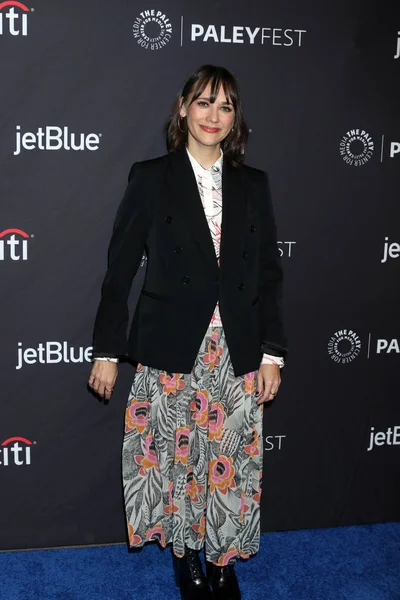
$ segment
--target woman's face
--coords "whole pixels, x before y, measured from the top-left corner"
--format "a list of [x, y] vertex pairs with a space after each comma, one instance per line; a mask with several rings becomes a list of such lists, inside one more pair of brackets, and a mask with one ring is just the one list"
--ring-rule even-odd
[[[207, 146], [213, 146], [219, 144], [229, 133], [233, 125], [235, 114], [233, 106], [229, 98], [227, 103], [227, 101], [222, 84], [220, 87], [214, 103], [209, 102], [209, 98], [211, 94], [211, 85], [209, 82], [203, 93], [191, 104], [187, 108], [183, 103], [180, 110], [180, 117], [187, 117], [187, 124], [189, 132], [189, 139], [191, 135], [197, 143]], [[190, 103], [191, 97], [188, 98]]]

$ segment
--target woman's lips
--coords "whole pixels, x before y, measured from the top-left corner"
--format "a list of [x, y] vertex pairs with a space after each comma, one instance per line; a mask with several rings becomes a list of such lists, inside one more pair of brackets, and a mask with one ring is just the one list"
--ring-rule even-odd
[[218, 128], [208, 127], [201, 125], [199, 126], [205, 131], [209, 133], [216, 133], [220, 131], [220, 129]]

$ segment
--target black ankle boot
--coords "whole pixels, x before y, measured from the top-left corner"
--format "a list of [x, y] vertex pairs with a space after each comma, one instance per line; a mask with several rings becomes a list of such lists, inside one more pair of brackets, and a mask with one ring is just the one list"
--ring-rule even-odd
[[207, 578], [204, 573], [198, 551], [185, 547], [185, 553], [184, 557], [180, 558], [175, 557], [176, 561], [177, 579], [181, 594], [182, 600], [211, 600], [212, 596], [211, 590]]
[[213, 590], [213, 598], [223, 600], [241, 600], [241, 593], [233, 564], [221, 567], [217, 566], [210, 562], [206, 561], [206, 566], [207, 576]]

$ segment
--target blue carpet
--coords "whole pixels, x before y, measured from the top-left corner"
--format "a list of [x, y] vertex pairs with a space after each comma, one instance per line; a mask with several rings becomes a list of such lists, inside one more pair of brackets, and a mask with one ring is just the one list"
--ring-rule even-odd
[[[244, 600], [400, 600], [400, 522], [372, 525], [271, 533], [262, 535], [261, 550], [254, 558], [239, 563], [236, 568]], [[179, 599], [179, 593], [175, 585], [171, 563], [171, 549], [162, 550], [156, 544], [148, 544], [140, 552], [129, 553], [125, 545], [7, 552], [0, 553], [0, 600], [110, 600], [147, 599], [168, 600]]]

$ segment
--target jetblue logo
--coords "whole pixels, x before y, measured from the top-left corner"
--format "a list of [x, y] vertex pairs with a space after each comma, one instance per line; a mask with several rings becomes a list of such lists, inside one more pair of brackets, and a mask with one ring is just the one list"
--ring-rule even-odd
[[393, 426], [395, 427], [390, 427], [386, 430], [382, 431], [375, 431], [375, 427], [371, 427], [369, 438], [369, 443], [367, 451], [370, 451], [377, 446], [395, 446], [400, 445], [400, 426]]
[[44, 364], [57, 364], [62, 362], [67, 363], [78, 363], [91, 362], [92, 354], [92, 346], [75, 348], [69, 345], [67, 341], [59, 342], [55, 341], [51, 341], [38, 344], [37, 348], [27, 348], [23, 349], [22, 342], [18, 342], [17, 353], [17, 364], [15, 368], [19, 370], [25, 365], [30, 365], [39, 363]]
[[102, 134], [90, 133], [88, 134], [71, 132], [67, 126], [62, 127], [52, 126], [39, 127], [36, 132], [22, 132], [20, 125], [16, 125], [15, 146], [14, 155], [20, 155], [23, 150], [29, 150], [56, 151], [61, 149], [69, 151], [94, 151], [98, 150]]

